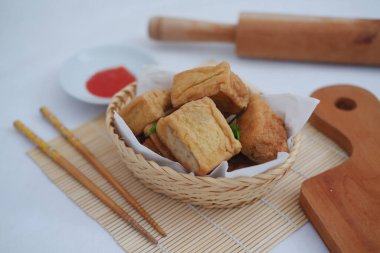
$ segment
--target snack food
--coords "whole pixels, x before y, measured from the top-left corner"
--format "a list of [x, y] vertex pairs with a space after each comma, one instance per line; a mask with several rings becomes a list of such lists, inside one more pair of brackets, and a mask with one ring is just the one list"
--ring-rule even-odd
[[250, 92], [245, 85], [230, 69], [230, 65], [226, 61], [215, 66], [196, 68], [178, 74], [174, 77], [172, 89], [168, 90], [159, 89], [150, 91], [134, 99], [126, 108], [122, 108], [120, 114], [137, 138], [139, 142], [158, 154], [173, 161], [177, 161], [188, 171], [200, 176], [208, 174], [224, 161], [229, 161], [228, 171], [249, 167], [275, 159], [279, 151], [287, 152], [287, 134], [283, 120], [274, 113], [261, 95]]
[[237, 119], [237, 123], [240, 133], [240, 140], [242, 147], [241, 152], [253, 161], [259, 163], [263, 163], [275, 159], [278, 152], [288, 152], [287, 139], [287, 134], [283, 120], [273, 112], [262, 96], [258, 94], [252, 94], [246, 111]]
[[[156, 153], [158, 153], [167, 158], [173, 161], [175, 161], [175, 159], [171, 152], [170, 151], [161, 141], [158, 137], [156, 131], [150, 132], [153, 126], [153, 124], [148, 124], [144, 129], [144, 135], [148, 137], [147, 138], [145, 141], [145, 142], [149, 140], [150, 140], [155, 149], [157, 150]], [[148, 145], [150, 144], [148, 141]], [[148, 135], [149, 132], [149, 137]]]
[[193, 172], [197, 175], [205, 175], [211, 171], [223, 161], [227, 160], [236, 154], [240, 152], [241, 146], [239, 142], [235, 139], [231, 130], [228, 124], [221, 113], [216, 107], [214, 102], [208, 96], [201, 99], [187, 103], [171, 114], [159, 120], [157, 124], [157, 134], [161, 141], [166, 145], [178, 162], [180, 162], [189, 172]]
[[205, 97], [210, 97], [215, 103], [219, 110], [230, 113], [237, 113], [247, 106], [249, 98], [249, 93], [248, 89], [238, 76], [231, 72], [230, 66], [227, 62], [223, 62], [215, 66], [199, 67], [179, 73], [174, 76], [171, 97], [173, 107], [177, 108], [190, 101], [196, 100]]
[[164, 116], [167, 111], [171, 109], [170, 90], [156, 89], [145, 93], [140, 96], [134, 98], [129, 105], [121, 110], [119, 114], [124, 120], [129, 127], [135, 135], [139, 135], [143, 131], [144, 127], [150, 123], [157, 121], [160, 118]]
[[146, 139], [143, 143], [143, 145], [153, 151], [158, 154], [160, 154], [159, 151], [154, 144], [151, 139], [147, 138], [149, 139]]

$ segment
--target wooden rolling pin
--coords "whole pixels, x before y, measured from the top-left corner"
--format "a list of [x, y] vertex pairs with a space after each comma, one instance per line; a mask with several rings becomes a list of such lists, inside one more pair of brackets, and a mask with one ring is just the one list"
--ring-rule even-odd
[[236, 51], [239, 56], [246, 56], [271, 59], [306, 61], [352, 64], [380, 65], [380, 20], [327, 18], [253, 13], [242, 13], [238, 25], [220, 24], [200, 21], [163, 17], [155, 17], [150, 20], [149, 27], [149, 33], [150, 37], [157, 40], [172, 41], [215, 41], [232, 42], [236, 44]]

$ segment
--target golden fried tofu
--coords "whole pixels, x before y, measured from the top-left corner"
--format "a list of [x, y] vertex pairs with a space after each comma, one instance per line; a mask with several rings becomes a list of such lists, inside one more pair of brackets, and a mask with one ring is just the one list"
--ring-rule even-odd
[[151, 139], [147, 138], [149, 139], [146, 139], [143, 143], [144, 146], [148, 148], [154, 152], [159, 154], [159, 152], [155, 145], [154, 144]]
[[283, 119], [278, 116], [274, 113], [261, 95], [257, 94], [252, 94], [246, 111], [237, 119], [237, 123], [240, 133], [240, 140], [242, 147], [241, 152], [253, 161], [259, 163], [263, 163], [275, 159], [277, 156], [277, 152], [288, 152], [287, 139], [287, 133]]
[[215, 103], [219, 110], [230, 113], [238, 113], [247, 106], [249, 98], [249, 91], [245, 84], [240, 79], [238, 76], [231, 72], [230, 66], [227, 62], [223, 62], [215, 66], [199, 67], [179, 73], [174, 76], [171, 97], [173, 107], [177, 108], [190, 101], [196, 100], [207, 96], [211, 98]]
[[143, 131], [144, 127], [150, 123], [157, 121], [161, 117], [165, 116], [166, 111], [171, 110], [170, 90], [156, 89], [145, 93], [139, 96], [134, 98], [127, 106], [120, 111], [120, 115], [135, 135], [139, 135]]
[[[151, 142], [154, 146], [156, 150], [155, 152], [173, 161], [175, 161], [175, 158], [170, 151], [161, 141], [158, 137], [156, 132], [155, 131], [151, 133], [150, 134], [147, 140], [145, 141], [150, 140]], [[149, 132], [153, 125], [154, 124], [148, 124], [144, 129], [144, 133], [146, 137], [148, 133]]]
[[225, 119], [221, 113], [216, 107], [214, 102], [210, 98], [206, 97], [201, 99], [187, 103], [176, 111], [158, 121], [156, 130], [158, 136], [162, 142], [166, 145], [178, 162], [180, 162], [189, 172], [193, 172], [197, 175], [205, 175], [209, 173], [223, 161], [227, 160], [236, 154], [240, 152], [241, 146], [239, 142], [234, 137], [233, 133]]

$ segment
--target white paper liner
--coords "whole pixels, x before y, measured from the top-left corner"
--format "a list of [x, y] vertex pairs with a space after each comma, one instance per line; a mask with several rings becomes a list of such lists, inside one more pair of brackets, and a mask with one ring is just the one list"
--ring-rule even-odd
[[[288, 135], [288, 145], [290, 150], [293, 148], [293, 137], [299, 133], [309, 118], [320, 100], [309, 97], [305, 97], [291, 94], [263, 94], [264, 97], [274, 112], [284, 119]], [[188, 173], [184, 167], [180, 163], [172, 161], [152, 151], [140, 143], [127, 125], [117, 112], [114, 113], [115, 121], [115, 125], [121, 135], [128, 146], [134, 149], [136, 153], [140, 153], [148, 160], [152, 160], [162, 166], [168, 166], [181, 173], [186, 173], [194, 175], [193, 173]], [[235, 178], [245, 176], [253, 176], [261, 173], [276, 167], [285, 161], [290, 154], [286, 152], [279, 152], [276, 159], [265, 163], [253, 166], [242, 168], [231, 172], [227, 172], [228, 166], [227, 160], [223, 162], [207, 176], [218, 177]], [[174, 71], [168, 71], [161, 67], [156, 66], [146, 68], [138, 79], [139, 83], [137, 89], [137, 94], [141, 94], [149, 90], [157, 88], [171, 88]]]

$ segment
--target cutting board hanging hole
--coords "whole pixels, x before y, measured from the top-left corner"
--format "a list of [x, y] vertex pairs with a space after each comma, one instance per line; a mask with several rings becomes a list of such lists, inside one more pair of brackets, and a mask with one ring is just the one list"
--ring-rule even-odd
[[345, 97], [340, 97], [342, 98], [337, 99], [335, 103], [335, 105], [338, 109], [346, 111], [350, 111], [354, 110], [357, 106], [356, 102], [353, 99]]

